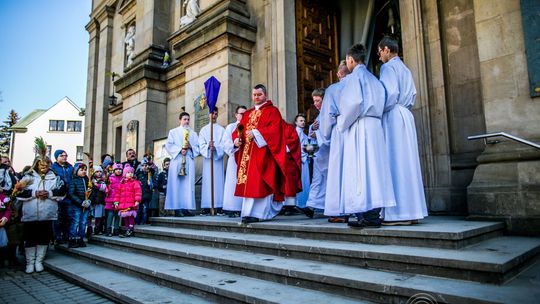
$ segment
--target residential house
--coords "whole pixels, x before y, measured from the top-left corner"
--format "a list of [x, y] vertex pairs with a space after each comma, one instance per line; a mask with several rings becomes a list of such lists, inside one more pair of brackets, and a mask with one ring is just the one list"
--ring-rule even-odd
[[83, 110], [67, 97], [65, 97], [59, 101], [47, 110], [39, 109], [34, 110], [24, 117], [16, 124], [11, 127], [12, 134], [10, 156], [12, 160], [12, 164], [16, 171], [20, 171], [27, 165], [31, 165], [35, 157], [34, 146], [34, 138], [42, 136], [48, 146], [48, 154], [54, 162], [54, 151], [58, 149], [62, 149], [66, 151], [68, 155], [68, 161], [72, 163], [83, 159], [84, 125], [85, 119]]

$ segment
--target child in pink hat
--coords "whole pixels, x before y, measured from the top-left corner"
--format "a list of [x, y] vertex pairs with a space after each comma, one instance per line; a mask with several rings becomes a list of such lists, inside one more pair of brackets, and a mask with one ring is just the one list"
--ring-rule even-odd
[[107, 195], [105, 199], [106, 221], [106, 236], [119, 235], [120, 218], [114, 204], [116, 195], [119, 190], [120, 185], [123, 177], [123, 165], [120, 163], [116, 163], [112, 165], [112, 172], [108, 178], [108, 182]]
[[123, 220], [124, 234], [120, 237], [128, 237], [133, 235], [135, 220], [137, 213], [138, 206], [141, 200], [142, 192], [140, 182], [134, 178], [134, 168], [127, 164], [126, 164], [123, 170], [123, 178], [120, 184], [114, 200], [115, 209], [118, 210], [118, 214]]

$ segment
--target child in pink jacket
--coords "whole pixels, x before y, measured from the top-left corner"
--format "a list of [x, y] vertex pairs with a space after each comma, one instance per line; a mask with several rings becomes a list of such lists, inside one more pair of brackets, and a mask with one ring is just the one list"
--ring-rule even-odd
[[115, 195], [114, 205], [119, 215], [123, 220], [124, 234], [120, 237], [128, 237], [133, 235], [133, 232], [138, 206], [141, 200], [142, 192], [140, 182], [134, 178], [134, 168], [127, 164], [126, 164], [123, 170], [123, 178]]
[[123, 165], [120, 163], [116, 163], [112, 166], [113, 172], [108, 178], [108, 190], [107, 195], [105, 199], [106, 225], [106, 236], [119, 235], [120, 218], [114, 204], [116, 195], [119, 190], [120, 185], [123, 177]]

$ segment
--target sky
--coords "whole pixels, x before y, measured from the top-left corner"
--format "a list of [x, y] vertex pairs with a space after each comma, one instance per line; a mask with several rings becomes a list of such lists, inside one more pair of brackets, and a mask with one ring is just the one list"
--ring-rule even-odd
[[91, 0], [0, 0], [0, 99], [0, 121], [5, 121], [11, 109], [15, 110], [21, 118], [35, 109], [47, 109], [66, 96], [81, 107], [85, 106], [88, 57], [88, 42], [89, 36], [85, 29], [85, 25], [89, 22]]

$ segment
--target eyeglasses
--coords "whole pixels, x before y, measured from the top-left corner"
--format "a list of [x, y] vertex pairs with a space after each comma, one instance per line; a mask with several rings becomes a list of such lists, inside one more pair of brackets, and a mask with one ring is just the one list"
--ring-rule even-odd
[[67, 157], [69, 155], [65, 154], [62, 154], [58, 156], [64, 157]]

